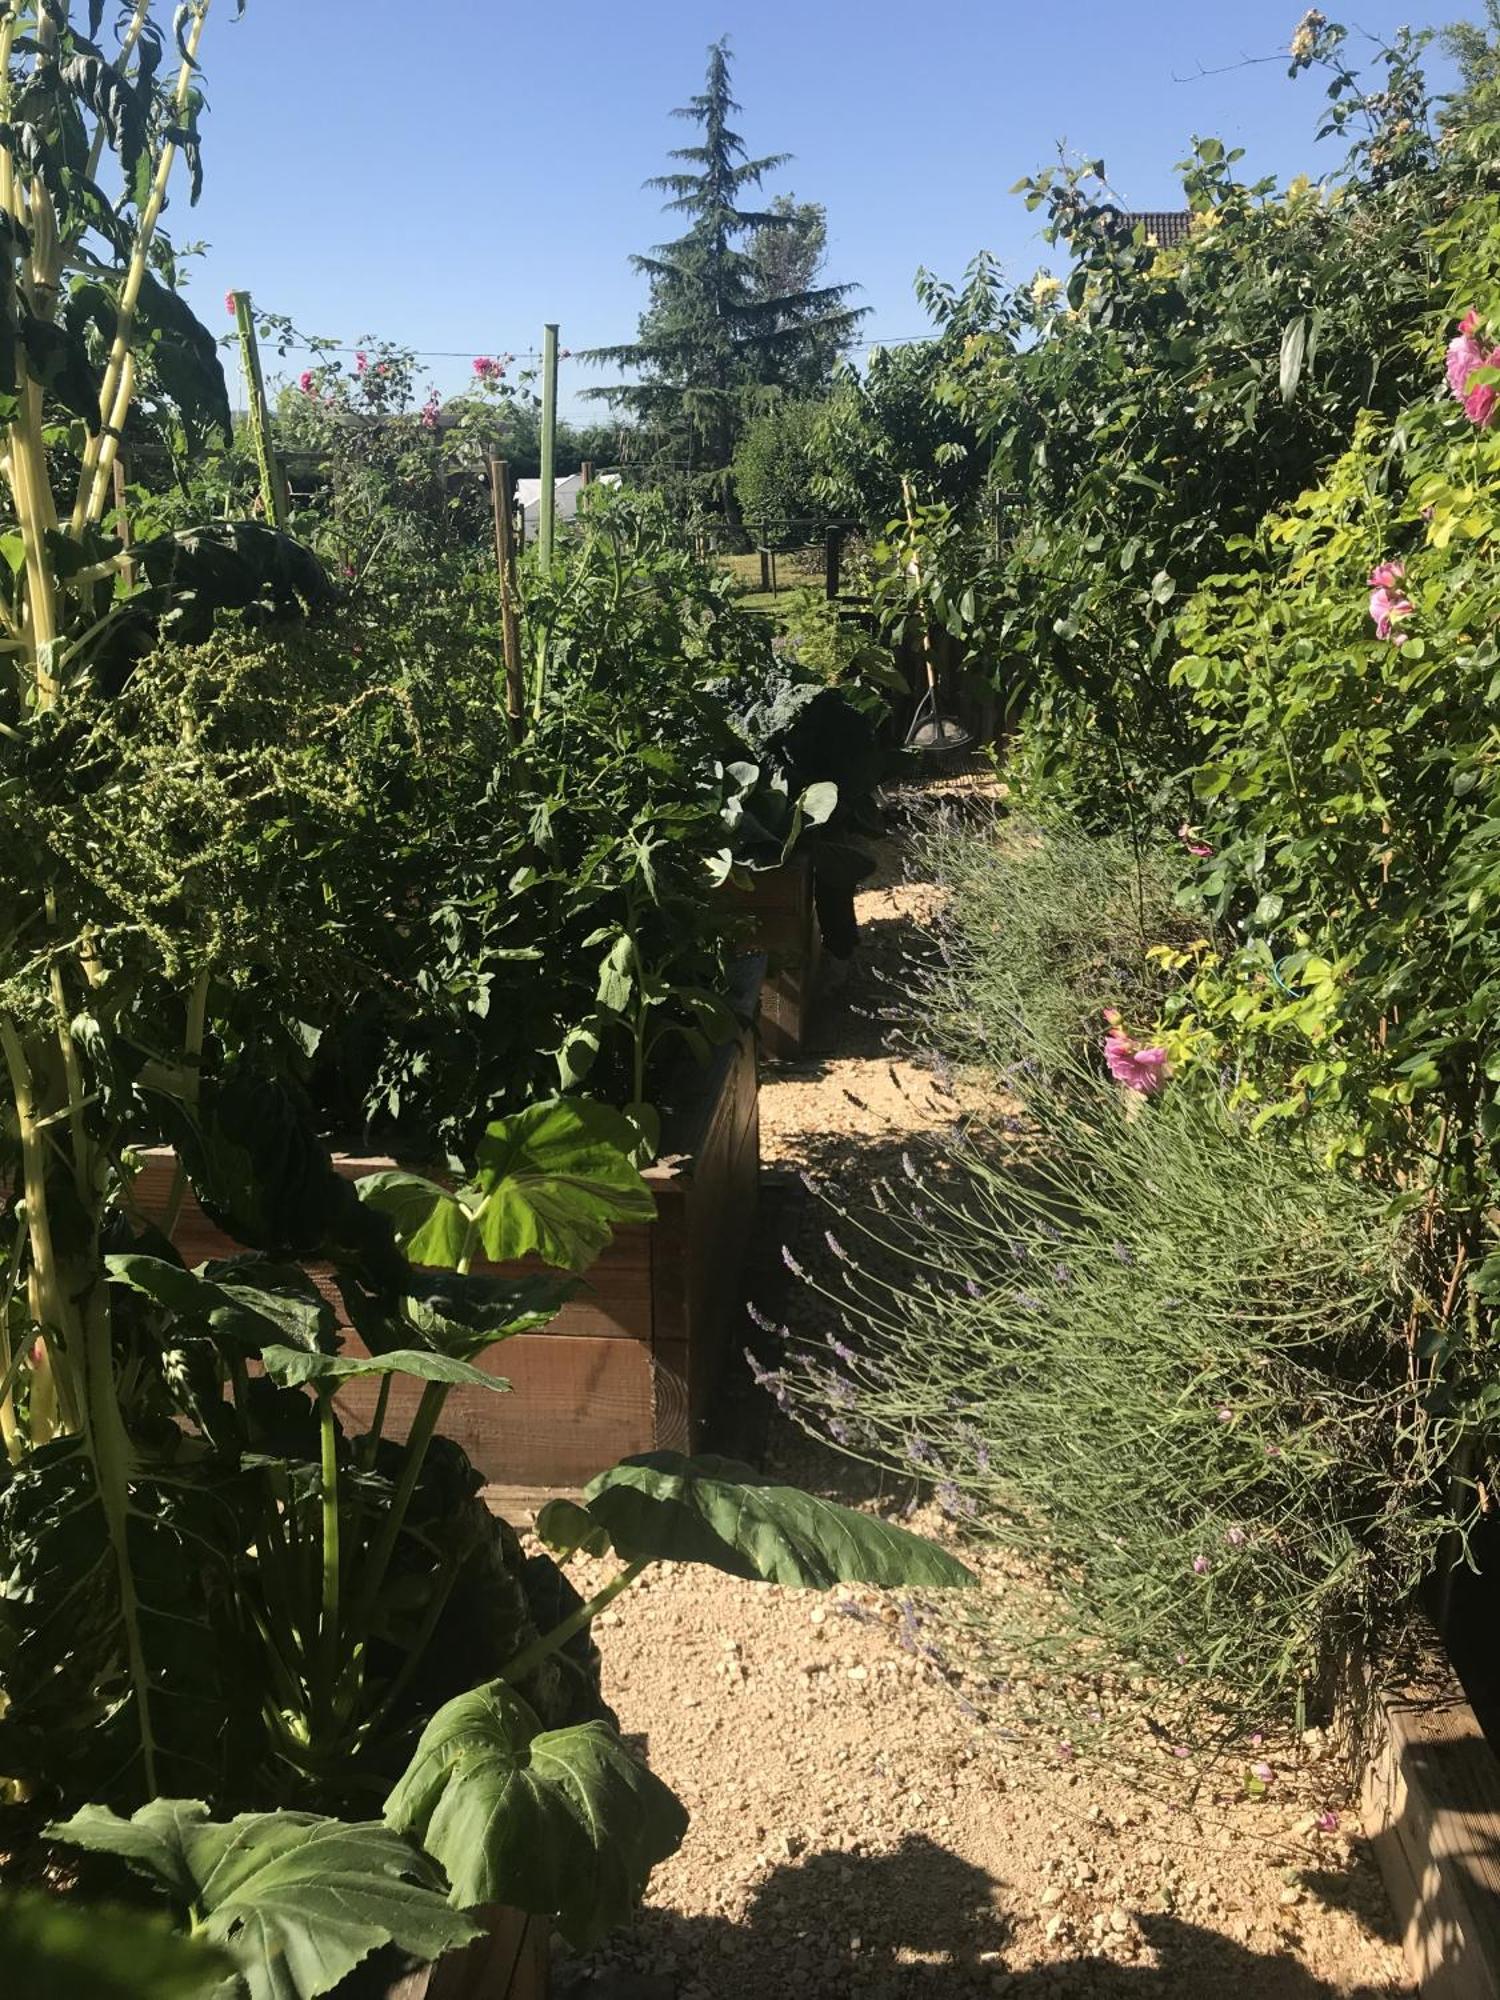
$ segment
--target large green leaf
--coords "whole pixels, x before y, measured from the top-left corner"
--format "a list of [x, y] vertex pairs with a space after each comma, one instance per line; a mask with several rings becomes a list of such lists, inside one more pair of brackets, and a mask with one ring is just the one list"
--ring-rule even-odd
[[314, 1353], [282, 1347], [266, 1347], [262, 1357], [266, 1374], [283, 1387], [323, 1383], [335, 1386], [349, 1380], [378, 1375], [401, 1375], [425, 1382], [506, 1392], [511, 1384], [461, 1360], [425, 1350], [399, 1350], [371, 1357]]
[[534, 1253], [554, 1268], [583, 1271], [607, 1244], [617, 1224], [654, 1218], [654, 1200], [631, 1159], [638, 1135], [620, 1112], [587, 1101], [556, 1100], [532, 1106], [489, 1127], [478, 1149], [476, 1187], [483, 1200], [479, 1234], [487, 1258], [503, 1263]]
[[465, 1907], [497, 1902], [554, 1918], [569, 1941], [584, 1946], [627, 1917], [639, 1901], [653, 1866], [676, 1850], [687, 1827], [687, 1813], [674, 1795], [629, 1752], [614, 1731], [601, 1721], [542, 1733], [532, 1712], [513, 1689], [498, 1680], [447, 1703], [427, 1725], [410, 1766], [387, 1800], [387, 1822], [420, 1840], [448, 1873], [455, 1903]]
[[820, 1589], [854, 1581], [885, 1587], [949, 1588], [971, 1586], [976, 1580], [963, 1564], [938, 1546], [879, 1519], [765, 1479], [733, 1460], [663, 1452], [630, 1458], [597, 1478], [585, 1491], [583, 1508], [569, 1502], [548, 1504], [537, 1518], [538, 1535], [557, 1553], [566, 1555], [581, 1547], [599, 1548], [602, 1538], [625, 1560], [662, 1559], [701, 1563], [746, 1579]]
[[351, 1281], [339, 1281], [349, 1319], [370, 1352], [381, 1354], [415, 1347], [469, 1361], [499, 1342], [550, 1323], [576, 1288], [574, 1281], [541, 1273], [513, 1279], [408, 1268], [402, 1291], [395, 1296], [371, 1293]]
[[0, 1890], [0, 1962], [7, 1994], [57, 2000], [211, 2000], [235, 1974], [234, 1964], [220, 1948], [173, 1932], [162, 1920], [122, 1907], [90, 1905], [39, 1890]]
[[401, 1170], [388, 1170], [361, 1178], [356, 1184], [361, 1199], [390, 1219], [401, 1247], [414, 1263], [452, 1270], [460, 1261], [467, 1247], [469, 1218], [462, 1205], [452, 1192], [424, 1177]]
[[105, 1262], [111, 1279], [136, 1291], [185, 1322], [194, 1332], [204, 1332], [247, 1352], [257, 1352], [268, 1343], [314, 1349], [330, 1346], [337, 1334], [333, 1308], [307, 1275], [296, 1267], [275, 1265], [253, 1258], [226, 1260], [190, 1271], [168, 1260], [138, 1253], [108, 1255]]
[[480, 1935], [474, 1923], [450, 1906], [432, 1864], [399, 1834], [377, 1823], [348, 1823], [295, 1812], [239, 1816], [231, 1822], [213, 1822], [198, 1801], [157, 1799], [127, 1820], [92, 1805], [48, 1831], [60, 1842], [121, 1857], [165, 1892], [183, 1915], [193, 1912], [201, 1935], [229, 1948], [252, 2000], [311, 2000], [328, 1992], [371, 1952], [388, 1943], [430, 1961]]
[[415, 1272], [400, 1306], [402, 1316], [424, 1346], [468, 1360], [497, 1342], [548, 1325], [578, 1288], [574, 1280], [540, 1273], [513, 1279], [481, 1275]]

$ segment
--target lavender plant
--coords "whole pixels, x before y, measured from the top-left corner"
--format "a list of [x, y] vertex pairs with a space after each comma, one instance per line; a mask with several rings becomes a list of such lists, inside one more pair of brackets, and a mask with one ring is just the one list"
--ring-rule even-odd
[[[1405, 1236], [1378, 1189], [1327, 1169], [1310, 1143], [1255, 1134], [1207, 1081], [1146, 1096], [1115, 1084], [1098, 1057], [1058, 1047], [1055, 1023], [1078, 1028], [1080, 983], [1119, 943], [1109, 904], [1072, 897], [1077, 838], [1016, 840], [1008, 829], [944, 834], [938, 845], [962, 948], [957, 970], [938, 973], [922, 1026], [972, 1064], [1035, 1034], [1049, 1062], [1002, 1072], [1023, 1113], [907, 1170], [880, 1190], [880, 1211], [839, 1221], [823, 1288], [843, 1319], [832, 1344], [796, 1343], [775, 1384], [793, 1413], [849, 1452], [926, 1484], [971, 1534], [1029, 1559], [1046, 1588], [1021, 1623], [987, 1601], [981, 1610], [994, 1651], [1072, 1644], [1075, 1662], [1122, 1661], [1212, 1708], [1255, 1716], [1326, 1703], [1341, 1666], [1409, 1602], [1455, 1522], [1440, 1505], [1453, 1436], [1420, 1395], [1401, 1313]], [[1017, 988], [1014, 932], [990, 921], [997, 906], [1013, 912], [1023, 883], [1035, 902], [1072, 912], [1079, 950], [1049, 962], [1019, 946], [1031, 989]]]

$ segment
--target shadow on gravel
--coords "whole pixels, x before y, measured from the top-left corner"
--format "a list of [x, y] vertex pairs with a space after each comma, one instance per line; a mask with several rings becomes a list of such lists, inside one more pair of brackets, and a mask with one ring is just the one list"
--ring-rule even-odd
[[1077, 1995], [1082, 2000], [1206, 2000], [1254, 1995], [1257, 2000], [1378, 2000], [1387, 1987], [1328, 1985], [1287, 1954], [1262, 1952], [1172, 1916], [1142, 1915], [1136, 1933], [1158, 1962], [1137, 1964], [1060, 1942], [1053, 1962], [1011, 1971], [1012, 1925], [1002, 1906], [1004, 1885], [926, 1838], [911, 1837], [890, 1853], [874, 1857], [820, 1851], [778, 1866], [758, 1885], [743, 1920], [683, 1916], [649, 1908], [586, 1965], [560, 1965], [554, 2000], [965, 2000], [994, 1994], [1025, 2000]]

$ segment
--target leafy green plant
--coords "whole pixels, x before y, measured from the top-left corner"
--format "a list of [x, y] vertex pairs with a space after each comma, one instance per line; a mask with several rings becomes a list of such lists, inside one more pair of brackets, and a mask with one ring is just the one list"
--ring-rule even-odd
[[[959, 945], [916, 996], [915, 1032], [1011, 1101], [972, 1121], [969, 1139], [880, 1188], [880, 1210], [839, 1222], [837, 1281], [823, 1287], [841, 1322], [836, 1339], [793, 1342], [772, 1383], [794, 1412], [846, 1450], [926, 1484], [967, 1532], [1028, 1558], [1041, 1588], [1018, 1613], [985, 1603], [975, 1621], [991, 1663], [1043, 1656], [1086, 1677], [1118, 1662], [1152, 1677], [1211, 1733], [1227, 1718], [1325, 1710], [1345, 1669], [1404, 1609], [1468, 1507], [1461, 1488], [1442, 1499], [1459, 1432], [1414, 1382], [1406, 1313], [1414, 1239], [1377, 1187], [1327, 1167], [1306, 1134], [1258, 1134], [1202, 1070], [1141, 1096], [1111, 1081], [1099, 1059], [1099, 999], [1117, 965], [1150, 981], [1118, 842], [1106, 839], [1090, 873], [1076, 833], [1052, 846], [984, 826], [946, 833], [935, 851]], [[1172, 920], [1159, 875], [1150, 915]]]

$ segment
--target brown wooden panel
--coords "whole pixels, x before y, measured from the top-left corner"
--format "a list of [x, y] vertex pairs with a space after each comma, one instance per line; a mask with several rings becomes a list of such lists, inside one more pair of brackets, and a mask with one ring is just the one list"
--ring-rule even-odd
[[[477, 1365], [512, 1384], [509, 1395], [467, 1389], [451, 1393], [445, 1405], [440, 1430], [463, 1448], [489, 1485], [578, 1487], [623, 1456], [654, 1448], [652, 1369], [648, 1348], [634, 1341], [569, 1337], [550, 1333], [520, 1336], [488, 1351]], [[405, 1436], [420, 1397], [421, 1385], [394, 1377], [385, 1431], [398, 1439]], [[359, 1432], [369, 1426], [377, 1386], [367, 1380], [349, 1384], [337, 1401], [346, 1427]]]
[[755, 874], [748, 886], [734, 890], [742, 908], [750, 914], [755, 946], [768, 955], [768, 966], [760, 997], [760, 1025], [763, 1050], [771, 1060], [796, 1060], [805, 1047], [816, 990], [821, 954], [821, 937], [816, 918], [810, 860], [803, 855], [777, 869]]
[[1415, 1703], [1388, 1701], [1383, 1708], [1384, 1734], [1367, 1769], [1364, 1790], [1364, 1818], [1403, 1934], [1408, 1966], [1426, 2000], [1491, 2000], [1500, 1990], [1500, 1765], [1467, 1701], [1457, 1692], [1440, 1700]]

